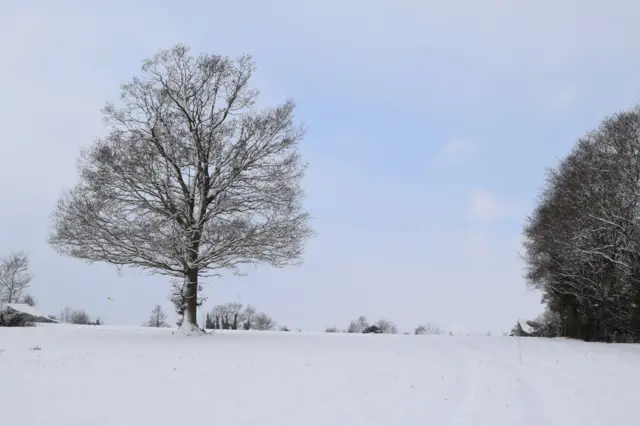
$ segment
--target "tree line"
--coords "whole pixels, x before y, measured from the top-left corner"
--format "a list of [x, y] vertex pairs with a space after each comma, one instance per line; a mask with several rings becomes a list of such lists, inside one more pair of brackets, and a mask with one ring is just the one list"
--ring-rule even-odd
[[553, 337], [560, 336], [591, 341], [616, 342], [640, 342], [640, 109], [635, 107], [605, 118], [598, 127], [580, 138], [570, 153], [555, 167], [549, 170], [537, 204], [524, 226], [526, 272], [525, 277], [529, 288], [541, 290], [545, 311], [540, 317], [527, 323], [533, 328], [533, 335]]
[[[277, 329], [277, 322], [271, 317], [263, 312], [258, 312], [254, 306], [237, 303], [227, 303], [214, 306], [212, 310], [206, 313], [204, 324], [204, 330], [250, 330], [267, 331]], [[172, 326], [167, 322], [168, 315], [163, 309], [161, 305], [156, 305], [152, 310], [149, 319], [144, 325], [151, 327], [168, 327]], [[280, 330], [285, 331], [289, 331], [286, 326], [281, 326]], [[180, 326], [180, 318], [177, 325]]]
[[[365, 316], [360, 316], [356, 319], [351, 321], [346, 329], [341, 330], [337, 327], [329, 327], [325, 329], [325, 332], [330, 333], [336, 333], [340, 332], [345, 333], [360, 333], [367, 334], [371, 333], [376, 334], [398, 334], [399, 332], [398, 328], [393, 322], [386, 319], [380, 319], [371, 324]], [[430, 323], [426, 323], [415, 328], [414, 333], [416, 335], [441, 335], [445, 333], [439, 326]], [[407, 332], [406, 332], [403, 334], [412, 334]]]

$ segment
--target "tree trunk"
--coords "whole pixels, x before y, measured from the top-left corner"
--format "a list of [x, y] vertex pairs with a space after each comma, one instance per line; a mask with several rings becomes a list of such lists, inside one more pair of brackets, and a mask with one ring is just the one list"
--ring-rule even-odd
[[180, 328], [182, 332], [188, 335], [195, 334], [202, 334], [197, 324], [198, 288], [198, 275], [197, 270], [193, 269], [187, 272], [183, 286], [182, 292], [184, 299], [184, 309], [183, 320]]
[[190, 270], [187, 274], [185, 284], [186, 307], [185, 310], [185, 321], [190, 324], [197, 326], [197, 305], [198, 275], [196, 270]]
[[581, 330], [581, 325], [579, 322], [578, 313], [574, 303], [570, 302], [569, 304], [565, 306], [565, 314], [567, 318], [567, 330], [566, 337], [576, 339], [582, 339]]

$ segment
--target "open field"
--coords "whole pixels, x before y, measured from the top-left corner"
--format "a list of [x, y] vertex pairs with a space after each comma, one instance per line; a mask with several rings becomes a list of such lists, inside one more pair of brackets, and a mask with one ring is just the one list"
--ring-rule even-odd
[[328, 334], [269, 332], [217, 332], [211, 336], [193, 337], [175, 335], [168, 329], [56, 325], [45, 325], [33, 328], [0, 328], [0, 425], [112, 426], [241, 425], [284, 426], [466, 425], [525, 426], [617, 425], [632, 424], [640, 407], [636, 389], [640, 380], [640, 346], [593, 344], [563, 340], [519, 339], [500, 337], [472, 337]]

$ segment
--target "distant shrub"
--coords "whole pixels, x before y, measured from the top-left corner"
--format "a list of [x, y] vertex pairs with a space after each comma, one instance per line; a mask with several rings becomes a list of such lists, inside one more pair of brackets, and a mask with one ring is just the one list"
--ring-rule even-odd
[[74, 324], [83, 325], [87, 325], [91, 323], [91, 320], [88, 314], [83, 310], [75, 310], [71, 315], [71, 323]]
[[414, 332], [415, 335], [441, 335], [443, 334], [443, 330], [438, 326], [434, 324], [432, 324], [426, 323], [428, 324], [421, 325], [416, 328]]
[[339, 331], [340, 330], [336, 327], [329, 327], [325, 329], [326, 334], [327, 333], [338, 333]]
[[363, 332], [361, 333], [368, 334], [382, 334], [382, 330], [378, 327], [376, 325], [372, 325], [363, 330]]

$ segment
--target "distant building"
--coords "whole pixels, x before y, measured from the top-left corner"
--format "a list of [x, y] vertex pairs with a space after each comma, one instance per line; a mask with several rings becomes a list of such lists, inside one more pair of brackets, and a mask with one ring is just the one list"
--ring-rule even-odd
[[510, 336], [523, 337], [539, 337], [539, 333], [537, 329], [538, 328], [531, 325], [532, 323], [537, 325], [538, 324], [530, 321], [523, 322], [522, 324], [519, 320], [511, 331]]
[[5, 304], [0, 304], [0, 312], [5, 312], [16, 315], [16, 314], [22, 316], [26, 322], [39, 323], [58, 323], [58, 321], [52, 319], [47, 316], [40, 313], [33, 307], [29, 305], [25, 304], [11, 303]]

